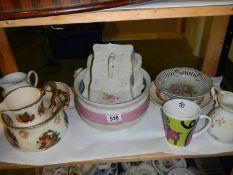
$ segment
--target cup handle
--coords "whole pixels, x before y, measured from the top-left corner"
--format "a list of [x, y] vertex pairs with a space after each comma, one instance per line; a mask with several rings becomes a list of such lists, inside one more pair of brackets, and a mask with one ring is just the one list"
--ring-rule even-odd
[[[35, 88], [37, 86], [38, 82], [38, 76], [36, 72], [31, 70], [31, 71], [28, 72], [27, 77], [28, 82], [30, 82]], [[31, 83], [31, 77], [33, 74], [35, 79], [34, 80], [34, 84]]]
[[209, 127], [210, 127], [211, 123], [211, 118], [206, 115], [200, 115], [199, 120], [206, 119], [208, 120], [208, 122], [203, 128], [198, 131], [193, 133], [193, 136], [194, 138], [199, 136], [203, 134], [205, 132], [206, 132]]
[[50, 100], [50, 104], [48, 108], [53, 110], [53, 109], [56, 105], [57, 89], [57, 88], [56, 84], [52, 81], [47, 81], [49, 82], [46, 82], [42, 88], [42, 94], [45, 95], [48, 88], [49, 86], [50, 88], [49, 92], [53, 93], [52, 94], [52, 96]]

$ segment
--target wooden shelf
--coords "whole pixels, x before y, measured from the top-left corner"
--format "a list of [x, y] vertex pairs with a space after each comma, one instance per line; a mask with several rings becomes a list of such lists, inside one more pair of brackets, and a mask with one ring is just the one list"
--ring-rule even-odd
[[[34, 18], [5, 20], [0, 21], [0, 28], [12, 27], [29, 26], [53, 25], [64, 24], [86, 23], [101, 22], [105, 22], [122, 21], [135, 20], [156, 19], [189, 17], [208, 16], [214, 16], [212, 27], [210, 34], [210, 38], [203, 63], [202, 70], [212, 76], [215, 75], [217, 69], [218, 63], [220, 57], [229, 19], [229, 16], [233, 14], [233, 4], [229, 5], [216, 5], [197, 7], [185, 6], [187, 7], [174, 7], [152, 8], [142, 9], [138, 8], [134, 9], [123, 9], [107, 10], [87, 12], [70, 14], [53, 16], [38, 17]], [[121, 157], [81, 162], [72, 162], [68, 164], [96, 163], [113, 162], [129, 161], [142, 160], [163, 159], [167, 159], [181, 157], [189, 158], [197, 156], [183, 155], [174, 155], [162, 153], [152, 153], [154, 154], [134, 155], [125, 157]], [[15, 60], [10, 48], [8, 41], [3, 30], [1, 29], [0, 38], [4, 36], [5, 40], [0, 42], [0, 65], [1, 71], [5, 74], [13, 71], [17, 71], [17, 66], [14, 60]], [[4, 163], [0, 163], [0, 169], [13, 168], [29, 168], [33, 166], [31, 166]], [[199, 157], [216, 156], [220, 156], [233, 155], [233, 152], [229, 152], [227, 153], [216, 154], [208, 155], [198, 155]], [[3, 65], [2, 63], [8, 63]]]
[[[195, 156], [197, 155], [178, 155], [165, 153], [159, 152], [157, 153], [148, 154], [134, 155], [121, 157], [109, 158], [103, 159], [89, 160], [85, 161], [73, 162], [58, 164], [61, 165], [72, 165], [91, 164], [97, 164], [115, 162], [128, 162], [137, 161], [156, 160], [168, 159], [185, 158], [194, 158], [194, 159], [203, 157], [207, 157], [226, 156], [233, 156], [233, 152], [229, 152], [216, 154], [201, 155]], [[12, 169], [23, 168], [27, 168], [44, 167], [42, 166], [24, 165], [19, 164], [5, 163], [0, 163], [0, 170], [3, 169]]]
[[194, 7], [168, 8], [141, 9], [127, 10], [102, 11], [96, 11], [71, 14], [54, 16], [33, 18], [12, 20], [0, 21], [0, 27], [9, 27], [30, 26], [46, 25], [69, 24], [81, 23], [104, 22], [122, 21], [133, 20], [157, 19], [170, 18], [190, 17], [205, 16], [210, 16], [229, 15], [233, 14], [233, 5], [226, 5], [222, 6], [216, 6]]

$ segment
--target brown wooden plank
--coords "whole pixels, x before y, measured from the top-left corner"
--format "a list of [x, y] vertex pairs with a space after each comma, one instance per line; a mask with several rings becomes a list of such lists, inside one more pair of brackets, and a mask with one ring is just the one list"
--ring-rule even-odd
[[228, 25], [230, 16], [215, 16], [213, 20], [211, 29], [208, 43], [205, 57], [204, 58], [202, 66], [202, 71], [206, 73], [210, 76], [215, 76], [217, 71], [218, 66], [224, 41]]
[[[23, 4], [26, 3], [29, 4], [28, 0], [24, 2], [24, 0], [11, 0], [13, 1], [7, 0], [1, 0], [0, 3], [0, 20], [18, 19], [27, 18], [56, 15], [75, 13], [80, 12], [96, 10], [115, 7], [148, 1], [149, 0], [78, 0], [74, 1], [70, 0], [31, 0], [32, 7]], [[26, 7], [28, 8], [23, 8]]]
[[16, 62], [9, 43], [7, 37], [3, 28], [0, 28], [0, 69], [2, 73], [2, 74], [6, 74], [17, 71], [18, 70]]
[[233, 15], [233, 5], [229, 5], [227, 6], [218, 6], [196, 7], [173, 8], [153, 9], [127, 10], [105, 11], [99, 11], [87, 12], [72, 14], [53, 16], [34, 18], [25, 19], [11, 20], [0, 21], [0, 27], [7, 27], [30, 26], [46, 25], [67, 24], [83, 23], [102, 22], [124, 21], [133, 20], [155, 19], [174, 18], [187, 17], [208, 16]]

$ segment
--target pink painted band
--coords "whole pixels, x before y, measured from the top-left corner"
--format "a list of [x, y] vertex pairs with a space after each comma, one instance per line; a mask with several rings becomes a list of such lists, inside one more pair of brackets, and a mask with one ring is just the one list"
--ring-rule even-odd
[[133, 121], [139, 118], [147, 109], [149, 105], [150, 99], [148, 96], [147, 100], [136, 109], [132, 111], [122, 114], [121, 113], [122, 120], [118, 122], [113, 123], [109, 123], [107, 120], [107, 116], [104, 114], [102, 114], [91, 111], [83, 106], [76, 98], [75, 103], [76, 108], [81, 115], [87, 119], [93, 122], [101, 124], [110, 125], [116, 125], [128, 122]]

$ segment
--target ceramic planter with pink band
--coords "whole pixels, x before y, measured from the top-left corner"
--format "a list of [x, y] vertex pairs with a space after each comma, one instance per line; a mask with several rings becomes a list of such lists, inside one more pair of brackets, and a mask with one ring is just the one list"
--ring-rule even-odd
[[112, 105], [96, 103], [89, 100], [82, 95], [82, 92], [84, 88], [84, 84], [82, 79], [86, 69], [82, 70], [79, 70], [75, 77], [74, 86], [75, 91], [77, 95], [75, 102], [76, 108], [82, 119], [92, 126], [99, 129], [105, 129], [109, 130], [122, 129], [132, 126], [138, 122], [144, 115], [148, 108], [149, 102], [149, 90], [151, 82], [150, 76], [148, 74], [145, 70], [142, 70], [145, 84], [145, 87], [141, 94], [137, 97], [132, 100], [122, 103]]

